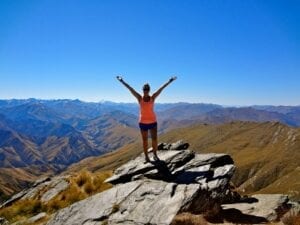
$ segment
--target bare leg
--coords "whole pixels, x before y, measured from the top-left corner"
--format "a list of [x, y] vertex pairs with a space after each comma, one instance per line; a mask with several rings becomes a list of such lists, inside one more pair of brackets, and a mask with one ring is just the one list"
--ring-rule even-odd
[[145, 159], [146, 161], [150, 161], [148, 154], [148, 131], [140, 130], [141, 132], [143, 144], [143, 148], [145, 156]]
[[153, 128], [150, 130], [152, 142], [152, 147], [154, 156], [158, 159], [157, 154], [157, 141], [158, 143], [157, 138], [157, 126], [154, 128]]

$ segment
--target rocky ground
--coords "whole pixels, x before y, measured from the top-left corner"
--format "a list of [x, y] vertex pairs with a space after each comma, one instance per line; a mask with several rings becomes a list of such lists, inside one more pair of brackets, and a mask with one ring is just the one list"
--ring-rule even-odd
[[[114, 175], [105, 181], [114, 184], [112, 188], [75, 203], [51, 215], [47, 225], [83, 225], [115, 224], [134, 225], [147, 224], [158, 225], [177, 224], [176, 217], [181, 214], [188, 213], [192, 215], [206, 215], [208, 221], [212, 224], [262, 224], [273, 222], [279, 222], [290, 214], [298, 214], [300, 210], [299, 203], [291, 202], [286, 195], [265, 195], [241, 196], [231, 188], [230, 182], [235, 170], [234, 162], [228, 154], [195, 154], [186, 143], [180, 141], [172, 144], [160, 144], [159, 160], [153, 160], [149, 163], [145, 163], [143, 154], [123, 165], [114, 171]], [[41, 196], [41, 201], [48, 201], [58, 193], [66, 188], [68, 184], [64, 177], [39, 180], [33, 187], [14, 196], [0, 207], [5, 207], [20, 199], [29, 198], [44, 189], [45, 185], [49, 187]], [[48, 215], [40, 213], [29, 220], [37, 220]], [[2, 223], [0, 219], [0, 224], [5, 224], [5, 218]], [[152, 158], [152, 152], [149, 157]]]

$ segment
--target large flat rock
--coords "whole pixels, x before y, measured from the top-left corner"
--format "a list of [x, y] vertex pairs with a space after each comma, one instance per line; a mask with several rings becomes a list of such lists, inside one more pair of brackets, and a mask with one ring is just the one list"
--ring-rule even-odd
[[60, 210], [46, 225], [58, 225], [62, 224], [67, 225], [80, 225], [84, 224], [94, 225], [103, 223], [114, 224], [166, 224], [170, 224], [176, 214], [180, 211], [189, 209], [193, 202], [193, 197], [199, 194], [199, 184], [186, 185], [166, 182], [157, 180], [149, 180], [145, 179], [124, 184], [117, 185], [111, 189], [76, 203], [67, 208]]

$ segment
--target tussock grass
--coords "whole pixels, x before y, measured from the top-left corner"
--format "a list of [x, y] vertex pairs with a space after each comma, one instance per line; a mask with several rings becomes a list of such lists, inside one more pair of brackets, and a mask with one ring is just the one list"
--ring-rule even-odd
[[202, 215], [196, 215], [188, 213], [183, 213], [176, 215], [171, 224], [172, 225], [207, 225], [208, 223], [204, 218]]
[[48, 213], [52, 213], [62, 208], [64, 208], [76, 202], [84, 199], [96, 193], [109, 189], [112, 185], [104, 183], [104, 180], [109, 177], [113, 173], [111, 171], [107, 171], [99, 173], [91, 173], [86, 170], [85, 170], [73, 175], [69, 178], [70, 186], [64, 191], [53, 199], [48, 202], [46, 208]]
[[75, 181], [78, 186], [81, 187], [87, 182], [90, 180], [91, 176], [91, 174], [87, 171], [85, 170], [83, 171], [77, 175], [78, 176], [74, 178]]
[[30, 199], [26, 200], [21, 200], [12, 205], [7, 207], [0, 210], [0, 217], [4, 217], [6, 219], [10, 222], [13, 222], [28, 218], [37, 214], [43, 210], [43, 205], [40, 200], [34, 199]]
[[69, 188], [64, 191], [53, 199], [49, 201], [46, 205], [46, 211], [50, 213], [52, 213], [62, 208], [64, 208], [70, 205], [87, 197], [87, 195], [79, 188], [75, 182], [71, 180]]
[[95, 192], [96, 188], [91, 179], [87, 182], [86, 182], [83, 188], [84, 188], [84, 192], [89, 195], [93, 194]]
[[285, 216], [281, 219], [284, 225], [300, 225], [300, 214], [292, 211], [287, 215]]

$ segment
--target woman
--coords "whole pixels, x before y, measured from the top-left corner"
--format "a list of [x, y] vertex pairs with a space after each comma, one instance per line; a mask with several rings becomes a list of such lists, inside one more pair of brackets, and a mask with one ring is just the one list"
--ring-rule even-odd
[[178, 78], [176, 77], [171, 77], [168, 82], [163, 85], [152, 95], [150, 95], [150, 86], [147, 82], [143, 87], [143, 96], [142, 96], [124, 81], [122, 77], [118, 76], [117, 75], [117, 79], [135, 96], [139, 103], [140, 107], [140, 112], [139, 123], [140, 131], [142, 136], [143, 144], [143, 149], [145, 156], [145, 163], [150, 162], [148, 154], [148, 131], [150, 131], [152, 142], [153, 156], [154, 160], [159, 160], [157, 153], [157, 123], [156, 116], [154, 110], [154, 102], [155, 100], [166, 86], [167, 86], [172, 82]]

